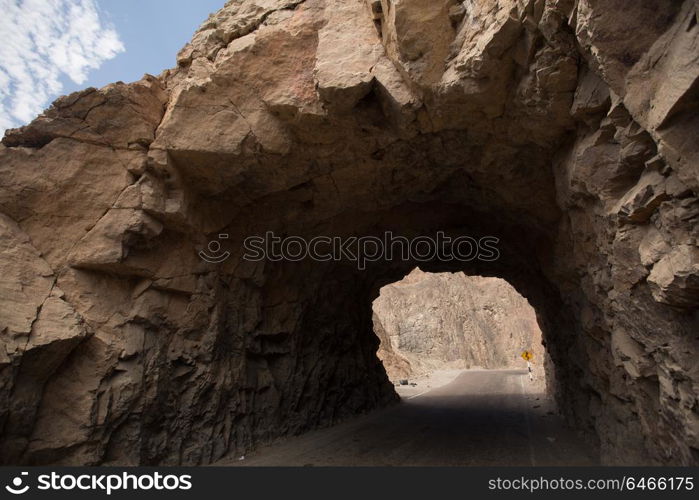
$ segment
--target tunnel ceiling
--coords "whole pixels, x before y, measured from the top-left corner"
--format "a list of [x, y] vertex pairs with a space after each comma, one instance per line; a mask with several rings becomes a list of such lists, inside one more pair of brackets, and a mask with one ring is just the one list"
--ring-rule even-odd
[[[505, 278], [535, 306], [548, 351], [556, 368], [555, 390], [559, 406], [572, 425], [596, 437], [605, 463], [688, 464], [699, 461], [698, 351], [699, 250], [697, 246], [699, 167], [699, 83], [697, 10], [695, 1], [498, 0], [248, 0], [231, 2], [207, 20], [177, 56], [177, 67], [130, 84], [119, 83], [62, 97], [29, 125], [7, 132], [0, 147], [0, 270], [4, 276], [0, 325], [5, 350], [0, 352], [0, 456], [5, 463], [124, 464], [203, 464], [285, 434], [296, 433], [392, 402], [396, 397], [375, 354], [378, 344], [371, 325], [371, 304], [381, 285], [399, 279], [418, 263], [425, 271], [457, 271]], [[411, 236], [446, 231], [454, 235], [496, 235], [501, 257], [495, 262], [379, 261], [362, 270], [345, 262], [252, 262], [241, 257], [245, 237], [270, 231], [285, 235], [379, 235], [388, 230]], [[218, 264], [202, 261], [197, 252], [222, 233], [230, 256]]]

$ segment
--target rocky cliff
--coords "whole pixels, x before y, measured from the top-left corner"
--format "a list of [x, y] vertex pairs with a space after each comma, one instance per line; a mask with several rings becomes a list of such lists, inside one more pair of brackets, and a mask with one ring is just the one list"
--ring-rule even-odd
[[381, 288], [379, 297], [373, 301], [373, 325], [380, 342], [378, 353], [391, 382], [427, 374], [438, 369], [451, 368], [526, 369], [526, 362], [519, 356], [525, 349], [534, 353], [534, 364], [542, 375], [545, 356], [535, 312], [524, 298], [502, 279], [466, 276], [462, 273], [426, 273], [417, 268], [400, 281]]
[[[230, 0], [204, 23], [177, 58], [177, 67], [158, 76], [67, 95], [27, 126], [7, 132], [0, 148], [0, 335], [0, 455], [3, 463], [118, 464], [201, 464], [284, 434], [302, 432], [393, 401], [395, 396], [376, 355], [378, 341], [372, 330], [371, 304], [381, 286], [398, 280], [419, 263], [410, 260], [375, 261], [362, 270], [345, 261], [250, 261], [242, 258], [242, 239], [268, 231], [297, 236], [399, 234], [493, 235], [499, 239], [499, 260], [458, 262], [435, 259], [418, 264], [426, 271], [454, 271], [505, 278], [536, 308], [546, 348], [553, 361], [556, 399], [571, 424], [598, 440], [605, 463], [699, 464], [699, 315], [699, 140], [699, 13], [695, 0]], [[227, 258], [218, 264], [201, 260], [196, 253], [224, 233]]]

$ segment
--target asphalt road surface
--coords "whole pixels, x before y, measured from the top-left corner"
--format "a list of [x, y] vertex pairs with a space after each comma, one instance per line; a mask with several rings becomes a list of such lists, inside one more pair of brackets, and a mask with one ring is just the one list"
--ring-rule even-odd
[[243, 459], [231, 458], [221, 461], [218, 465], [267, 466], [411, 466], [598, 465], [595, 451], [582, 439], [567, 428], [559, 417], [552, 413], [544, 397], [530, 390], [527, 372], [518, 370], [463, 371], [452, 382], [424, 393], [404, 399], [400, 404], [352, 420], [330, 428], [314, 431], [260, 448]]

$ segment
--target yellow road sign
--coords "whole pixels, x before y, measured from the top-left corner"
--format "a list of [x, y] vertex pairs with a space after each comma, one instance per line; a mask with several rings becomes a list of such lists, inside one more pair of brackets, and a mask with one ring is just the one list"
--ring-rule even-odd
[[530, 351], [526, 350], [521, 353], [521, 357], [525, 360], [527, 361], [531, 361], [533, 358], [533, 353]]

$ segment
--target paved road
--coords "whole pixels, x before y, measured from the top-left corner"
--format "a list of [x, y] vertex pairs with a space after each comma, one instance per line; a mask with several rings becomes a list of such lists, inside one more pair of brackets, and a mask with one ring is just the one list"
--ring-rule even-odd
[[236, 460], [222, 461], [220, 465], [274, 466], [282, 465], [303, 466], [373, 466], [392, 465], [396, 466], [525, 465], [593, 465], [597, 463], [592, 449], [564, 425], [558, 416], [548, 413], [543, 396], [529, 392], [526, 371], [512, 370], [463, 371], [451, 383], [403, 401], [399, 404], [330, 428], [312, 432], [261, 448], [241, 461]]

